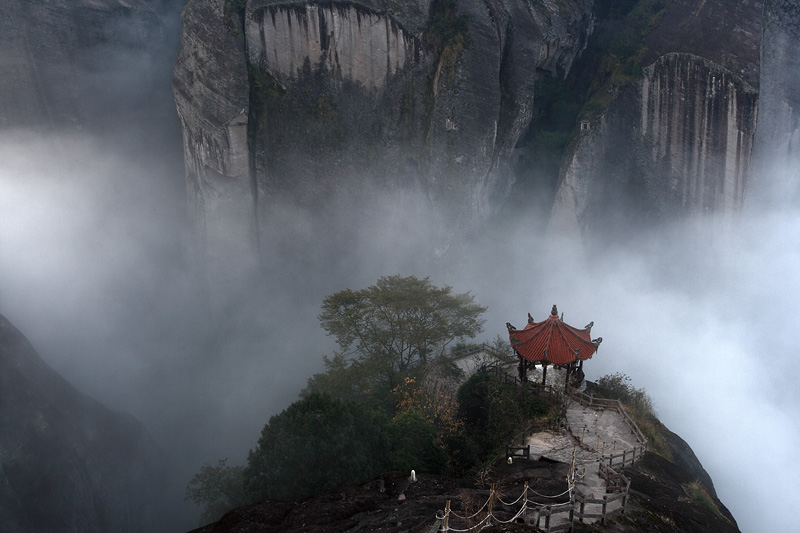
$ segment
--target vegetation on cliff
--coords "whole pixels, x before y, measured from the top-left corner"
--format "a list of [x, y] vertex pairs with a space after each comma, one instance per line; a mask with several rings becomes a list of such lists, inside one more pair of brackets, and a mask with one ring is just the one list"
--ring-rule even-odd
[[[366, 289], [356, 291], [345, 289], [325, 298], [319, 318], [322, 328], [337, 341], [339, 348], [333, 359], [325, 359], [327, 370], [324, 375], [314, 376], [309, 383], [309, 389], [321, 391], [348, 398], [362, 394], [375, 397], [389, 397], [389, 392], [408, 378], [419, 379], [431, 364], [445, 354], [448, 346], [459, 340], [473, 337], [481, 331], [484, 321], [481, 317], [486, 308], [477, 304], [469, 293], [453, 294], [450, 287], [436, 287], [426, 278], [390, 276], [380, 278], [376, 284]], [[349, 374], [350, 390], [337, 389], [330, 381], [341, 373]]]
[[488, 374], [476, 374], [456, 391], [451, 384], [461, 381], [461, 373], [448, 356], [448, 347], [477, 334], [482, 328], [484, 307], [477, 304], [469, 293], [453, 294], [450, 287], [436, 287], [426, 278], [390, 276], [363, 290], [347, 289], [325, 297], [319, 319], [323, 328], [338, 341], [339, 349], [332, 358], [325, 358], [326, 371], [311, 377], [299, 400], [272, 418], [264, 427], [256, 447], [250, 451], [246, 467], [226, 465], [224, 459], [215, 466], [206, 465], [188, 482], [186, 498], [204, 507], [203, 520], [209, 520], [236, 506], [266, 499], [287, 500], [312, 496], [349, 483], [364, 481], [386, 471], [417, 472], [461, 477], [503, 454], [510, 437], [536, 420], [552, 417], [557, 409], [546, 399], [541, 399], [512, 384], [507, 384]]
[[[537, 393], [533, 383], [519, 384], [500, 379], [500, 374], [477, 372], [466, 378], [452, 362], [453, 344], [460, 353], [466, 345], [457, 342], [479, 333], [485, 308], [475, 303], [469, 293], [453, 294], [450, 287], [436, 287], [426, 278], [390, 276], [363, 290], [344, 290], [325, 297], [319, 319], [323, 328], [338, 341], [339, 350], [324, 362], [327, 370], [310, 378], [299, 400], [269, 419], [245, 466], [205, 465], [189, 482], [185, 497], [204, 508], [202, 519], [206, 523], [237, 507], [243, 509], [226, 515], [228, 521], [250, 520], [263, 513], [257, 520], [269, 530], [280, 531], [291, 513], [314, 513], [315, 507], [333, 505], [325, 514], [349, 514], [344, 508], [374, 498], [375, 492], [392, 501], [406, 494], [412, 469], [429, 479], [426, 491], [436, 486], [453, 491], [454, 483], [478, 487], [488, 479], [505, 479], [515, 467], [527, 472], [536, 462], [521, 459], [507, 464], [505, 453], [512, 437], [530, 425], [558, 421], [563, 405]], [[619, 399], [649, 438], [652, 452], [625, 471], [649, 499], [630, 506], [638, 511], [612, 518], [604, 528], [584, 527], [585, 531], [627, 531], [625, 527], [656, 529], [686, 521], [663, 513], [685, 513], [686, 520], [710, 516], [716, 531], [735, 531], [735, 522], [713, 493], [713, 486], [687, 445], [657, 421], [647, 392], [632, 385], [629, 376], [620, 373], [604, 376], [586, 390], [597, 396]], [[442, 505], [442, 496], [433, 490], [420, 505]], [[544, 483], [563, 481], [563, 473], [547, 472]], [[224, 531], [230, 526], [221, 522], [203, 531]], [[341, 526], [337, 519], [325, 518], [332, 531]], [[287, 503], [299, 499], [323, 503], [311, 505]], [[319, 496], [336, 490], [335, 503]], [[374, 511], [370, 520], [382, 521]]]
[[533, 151], [541, 150], [561, 152], [573, 136], [579, 119], [595, 120], [610, 102], [616, 88], [638, 79], [642, 71], [641, 59], [646, 52], [645, 38], [654, 28], [663, 13], [668, 2], [664, 0], [598, 0], [595, 4], [596, 23], [586, 49], [569, 73], [557, 72], [551, 77], [543, 77], [538, 80], [536, 90], [537, 100], [534, 106], [534, 117], [528, 138], [522, 140], [522, 144], [530, 143]]

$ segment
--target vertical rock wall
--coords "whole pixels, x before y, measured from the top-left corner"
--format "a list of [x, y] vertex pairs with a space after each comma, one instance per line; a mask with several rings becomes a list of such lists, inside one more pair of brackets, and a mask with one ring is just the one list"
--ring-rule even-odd
[[305, 62], [327, 69], [328, 75], [355, 81], [369, 91], [383, 87], [388, 77], [399, 74], [407, 62], [419, 54], [420, 44], [391, 17], [351, 5], [340, 4], [287, 6], [273, 4], [253, 10], [248, 20], [246, 31], [249, 61], [265, 69], [281, 80], [291, 80], [301, 76]]
[[158, 531], [164, 516], [163, 499], [166, 458], [140, 423], [131, 416], [114, 412], [76, 390], [42, 361], [28, 341], [4, 316], [0, 315], [0, 528], [7, 533], [26, 533], [79, 531], [89, 533]]
[[[434, 11], [427, 0], [402, 4], [385, 0], [298, 3], [269, 0], [250, 0], [238, 15], [221, 0], [195, 0], [185, 7], [183, 46], [175, 72], [175, 95], [184, 130], [187, 177], [196, 219], [210, 243], [215, 233], [251, 243], [264, 258], [279, 244], [312, 238], [330, 243], [360, 230], [385, 194], [409, 190], [442, 222], [431, 229], [442, 243], [475, 230], [504, 198], [513, 179], [508, 167], [509, 157], [522, 131], [530, 124], [534, 82], [539, 75], [565, 74], [584, 45], [591, 28], [590, 0], [530, 2], [469, 0], [453, 3], [437, 0]], [[299, 210], [307, 214], [300, 225], [291, 213]], [[238, 228], [231, 235], [218, 227]], [[431, 25], [433, 11], [441, 18]]]
[[[760, 2], [737, 2], [733, 9], [721, 1], [696, 2], [684, 0], [671, 5], [657, 30], [649, 38], [651, 63], [645, 68], [639, 82], [616, 88], [610, 104], [589, 132], [577, 139], [566, 156], [550, 222], [550, 230], [623, 236], [643, 226], [661, 223], [676, 214], [714, 214], [729, 219], [741, 211], [748, 180], [759, 108], [757, 48], [759, 44]], [[686, 50], [689, 43], [696, 53], [672, 50]]]
[[174, 0], [56, 0], [44, 2], [35, 0], [0, 1], [0, 36], [3, 51], [0, 60], [0, 129], [39, 133], [70, 132], [102, 129], [106, 132], [116, 126], [115, 122], [129, 119], [124, 112], [150, 98], [150, 77], [158, 76], [167, 62], [160, 60], [169, 41], [168, 18], [172, 13]]
[[788, 0], [772, 0], [766, 2], [764, 14], [764, 31], [761, 50], [761, 73], [759, 107], [759, 123], [756, 132], [749, 201], [756, 203], [766, 202], [771, 205], [796, 204], [800, 199], [800, 7], [796, 2]]
[[691, 212], [710, 212], [733, 213], [741, 208], [756, 121], [757, 91], [738, 76], [704, 59], [686, 54], [668, 54], [646, 69], [641, 85], [641, 137], [651, 154], [644, 162], [661, 173], [660, 183], [654, 184], [653, 189], [672, 199], [677, 207], [684, 207]]
[[[217, 259], [208, 262], [209, 267], [223, 269], [211, 274], [216, 279], [238, 278], [250, 271], [256, 258], [254, 254], [257, 244], [255, 221], [255, 191], [250, 170], [248, 140], [249, 89], [248, 72], [243, 42], [230, 20], [226, 22], [224, 0], [207, 0], [189, 3], [183, 15], [183, 38], [173, 80], [173, 88], [178, 113], [182, 126], [188, 202], [201, 245], [207, 254]], [[238, 258], [234, 261], [221, 261], [228, 257]]]

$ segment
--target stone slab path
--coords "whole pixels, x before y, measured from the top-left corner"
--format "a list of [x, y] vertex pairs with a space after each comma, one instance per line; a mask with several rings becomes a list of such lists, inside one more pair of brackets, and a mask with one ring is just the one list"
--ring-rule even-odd
[[[606, 492], [606, 482], [599, 472], [599, 466], [602, 451], [607, 456], [613, 453], [619, 454], [624, 450], [632, 450], [639, 443], [621, 414], [614, 409], [598, 407], [592, 409], [572, 400], [567, 409], [566, 428], [560, 432], [546, 431], [531, 435], [525, 443], [530, 445], [531, 460], [543, 458], [570, 464], [574, 461], [578, 475], [575, 491], [591, 499], [602, 499]], [[585, 510], [586, 514], [600, 514], [601, 504], [587, 504]], [[609, 504], [608, 511], [621, 507], [621, 502], [617, 501]], [[586, 519], [585, 523], [593, 523], [600, 519]]]

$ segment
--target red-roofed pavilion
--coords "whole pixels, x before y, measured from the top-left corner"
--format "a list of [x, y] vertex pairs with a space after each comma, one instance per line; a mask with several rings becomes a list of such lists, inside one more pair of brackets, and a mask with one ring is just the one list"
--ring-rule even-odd
[[570, 376], [574, 375], [582, 380], [583, 376], [582, 366], [584, 361], [592, 357], [603, 338], [592, 340], [590, 336], [593, 322], [581, 329], [566, 324], [558, 314], [557, 306], [553, 305], [550, 315], [544, 321], [536, 322], [528, 314], [528, 324], [522, 330], [518, 330], [509, 323], [507, 323], [511, 345], [519, 359], [519, 375], [521, 380], [525, 381], [528, 370], [540, 363], [543, 367], [543, 386], [546, 379], [546, 371], [549, 363], [567, 369], [567, 385]]

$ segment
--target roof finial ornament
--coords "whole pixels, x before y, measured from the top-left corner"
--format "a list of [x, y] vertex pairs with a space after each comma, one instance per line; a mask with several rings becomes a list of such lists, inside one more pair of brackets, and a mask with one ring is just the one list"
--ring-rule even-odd
[[506, 325], [507, 328], [509, 332], [517, 331], [516, 330], [516, 329], [511, 323], [507, 322]]
[[557, 307], [555, 304], [552, 306], [551, 315], [558, 316], [558, 312]]
[[535, 322], [531, 314], [529, 312], [528, 315], [528, 324], [532, 324], [535, 323]]
[[590, 323], [586, 325], [584, 329], [590, 331], [594, 324], [594, 323], [592, 320]]

